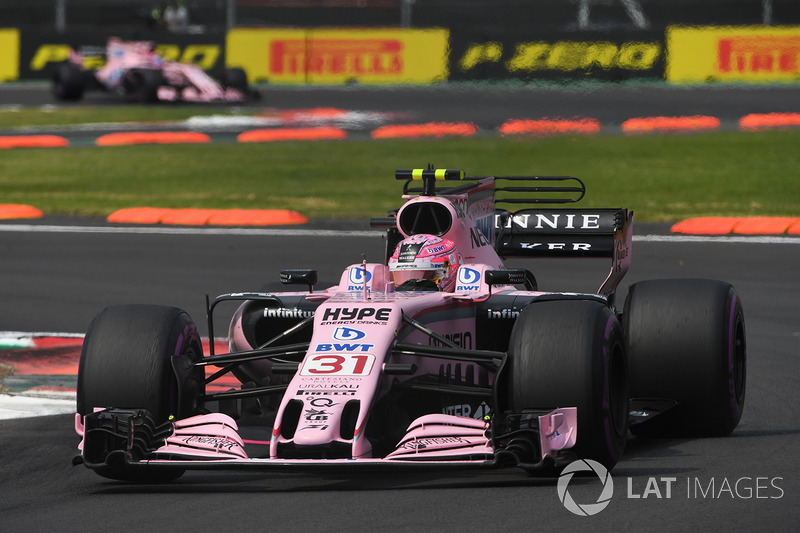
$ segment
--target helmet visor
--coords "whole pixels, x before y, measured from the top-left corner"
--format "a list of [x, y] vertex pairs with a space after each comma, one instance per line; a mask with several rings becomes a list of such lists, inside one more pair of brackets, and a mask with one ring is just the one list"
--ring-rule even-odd
[[443, 269], [410, 269], [408, 270], [395, 270], [391, 271], [392, 279], [397, 287], [409, 280], [429, 280], [439, 284], [445, 273]]

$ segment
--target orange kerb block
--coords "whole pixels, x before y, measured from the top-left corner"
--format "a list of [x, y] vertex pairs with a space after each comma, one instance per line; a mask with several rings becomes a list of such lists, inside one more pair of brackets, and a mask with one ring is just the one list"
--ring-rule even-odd
[[149, 224], [193, 225], [250, 226], [285, 225], [307, 224], [308, 220], [305, 216], [294, 211], [278, 209], [210, 209], [188, 208], [175, 209], [165, 208], [139, 207], [118, 210], [107, 217], [107, 222], [118, 223]]
[[622, 129], [625, 134], [634, 134], [660, 132], [708, 131], [720, 128], [720, 120], [715, 117], [698, 115], [696, 116], [656, 117], [645, 117], [628, 119], [622, 123]]
[[436, 137], [455, 136], [460, 136], [467, 137], [477, 134], [477, 128], [474, 124], [465, 122], [455, 123], [431, 122], [422, 124], [390, 125], [380, 127], [372, 131], [371, 136], [374, 139], [397, 138]]
[[739, 234], [758, 235], [765, 235], [784, 234], [795, 223], [800, 222], [800, 218], [792, 217], [749, 217], [743, 219], [733, 227], [733, 233]]
[[205, 225], [210, 217], [220, 211], [216, 209], [184, 208], [179, 209], [170, 209], [160, 218], [160, 223], [172, 225]]
[[161, 219], [172, 210], [168, 208], [136, 207], [134, 208], [127, 208], [116, 211], [107, 217], [107, 222], [118, 223], [151, 224], [160, 223]]
[[598, 134], [601, 130], [601, 124], [597, 119], [589, 118], [582, 119], [511, 119], [502, 124], [499, 131], [503, 135], [550, 135], [573, 134]]
[[31, 135], [27, 136], [0, 136], [0, 149], [24, 148], [45, 147], [64, 147], [69, 145], [69, 141], [64, 137], [53, 135]]
[[96, 139], [95, 144], [98, 146], [111, 146], [145, 144], [173, 144], [210, 143], [211, 139], [209, 135], [199, 132], [116, 132], [103, 135]]
[[732, 232], [735, 225], [744, 219], [742, 217], [699, 217], [688, 219], [677, 223], [670, 228], [672, 233], [694, 234], [705, 235], [715, 235], [728, 234]]
[[758, 131], [772, 129], [800, 127], [800, 113], [770, 113], [762, 114], [755, 113], [746, 115], [739, 120], [739, 128], [744, 131]]
[[743, 235], [759, 235], [800, 234], [800, 218], [796, 217], [699, 217], [682, 221], [672, 226], [671, 231], [675, 233], [710, 235], [730, 234], [731, 233]]
[[39, 209], [30, 205], [20, 204], [0, 204], [0, 219], [22, 219], [43, 218], [43, 212]]
[[316, 127], [312, 128], [289, 128], [267, 129], [252, 130], [239, 134], [237, 138], [238, 142], [266, 142], [289, 141], [330, 140], [341, 140], [346, 139], [348, 135], [346, 131], [338, 128], [328, 127]]
[[208, 219], [207, 224], [211, 225], [230, 226], [258, 226], [281, 225], [291, 225], [304, 224], [308, 223], [307, 217], [295, 211], [279, 209], [231, 209], [227, 210], [220, 210]]

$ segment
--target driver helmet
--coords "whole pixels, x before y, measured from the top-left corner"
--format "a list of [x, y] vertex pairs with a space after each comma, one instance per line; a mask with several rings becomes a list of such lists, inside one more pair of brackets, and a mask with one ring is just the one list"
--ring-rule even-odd
[[428, 234], [418, 234], [409, 237], [400, 242], [396, 248], [388, 263], [391, 278], [394, 282], [397, 290], [438, 290], [450, 292], [454, 290], [456, 279], [456, 273], [461, 262], [460, 256], [453, 241]]

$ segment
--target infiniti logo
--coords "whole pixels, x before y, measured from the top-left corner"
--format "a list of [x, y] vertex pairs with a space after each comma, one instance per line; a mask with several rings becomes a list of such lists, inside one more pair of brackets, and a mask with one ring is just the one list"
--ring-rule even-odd
[[[587, 459], [582, 459], [570, 463], [561, 473], [557, 485], [557, 490], [559, 498], [565, 508], [574, 514], [581, 516], [592, 516], [602, 511], [610, 502], [613, 492], [613, 480], [605, 467], [601, 464], [595, 461]], [[602, 492], [595, 503], [583, 504], [577, 504], [567, 490], [575, 472], [594, 472], [598, 477], [602, 483], [603, 487]]]
[[458, 272], [458, 282], [461, 284], [473, 284], [479, 281], [480, 277], [480, 272], [474, 269], [466, 267], [461, 267]]
[[357, 340], [362, 338], [366, 335], [364, 332], [357, 329], [346, 327], [338, 327], [334, 332], [333, 337], [335, 340], [346, 341], [352, 341]]

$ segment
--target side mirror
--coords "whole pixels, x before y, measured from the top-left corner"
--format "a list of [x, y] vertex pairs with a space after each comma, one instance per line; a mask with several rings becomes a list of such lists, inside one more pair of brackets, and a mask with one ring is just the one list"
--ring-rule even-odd
[[307, 285], [309, 288], [309, 292], [313, 292], [313, 285], [317, 283], [317, 271], [312, 269], [292, 269], [288, 270], [284, 270], [280, 272], [280, 280], [283, 285]]

